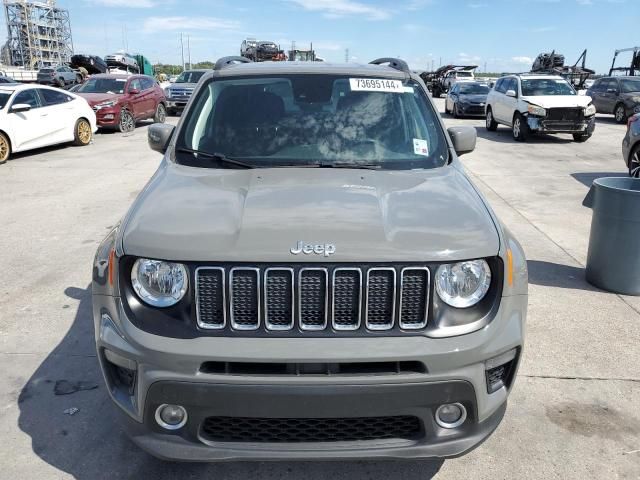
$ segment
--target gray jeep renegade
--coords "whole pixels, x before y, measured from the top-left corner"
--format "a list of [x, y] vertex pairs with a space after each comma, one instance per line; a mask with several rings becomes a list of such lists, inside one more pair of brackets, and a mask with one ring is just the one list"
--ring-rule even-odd
[[159, 168], [120, 223], [100, 245], [93, 265], [93, 304], [97, 351], [105, 382], [135, 444], [159, 458], [174, 460], [404, 458], [459, 456], [485, 440], [500, 424], [522, 353], [527, 300], [527, 268], [522, 248], [497, 218], [465, 173], [458, 156], [475, 148], [475, 129], [466, 127], [445, 128], [420, 78], [400, 59], [379, 59], [367, 65], [281, 62], [253, 63], [237, 57], [221, 59], [200, 81], [178, 126], [154, 125], [149, 130], [150, 147], [165, 154]]

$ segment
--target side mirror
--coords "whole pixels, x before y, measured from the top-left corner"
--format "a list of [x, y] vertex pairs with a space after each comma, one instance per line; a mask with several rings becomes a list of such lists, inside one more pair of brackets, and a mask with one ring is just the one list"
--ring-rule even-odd
[[152, 125], [148, 129], [148, 141], [149, 147], [153, 150], [164, 154], [167, 149], [176, 126], [157, 123]]
[[133, 89], [129, 89], [129, 94], [134, 95], [136, 95], [140, 93], [140, 90], [135, 88], [131, 88]]
[[476, 148], [477, 132], [475, 128], [470, 126], [460, 126], [458, 127], [449, 127], [448, 132], [452, 141], [455, 152], [460, 156], [471, 152]]
[[517, 97], [517, 95], [516, 91], [511, 89], [512, 90], [507, 90], [506, 95], [509, 97], [513, 97], [513, 98]]
[[31, 105], [27, 104], [14, 104], [11, 108], [11, 113], [15, 113], [26, 112], [32, 109]]

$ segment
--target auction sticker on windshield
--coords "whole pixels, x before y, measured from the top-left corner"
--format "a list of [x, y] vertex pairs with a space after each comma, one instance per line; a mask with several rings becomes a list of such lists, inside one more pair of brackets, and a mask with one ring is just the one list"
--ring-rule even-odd
[[384, 92], [404, 93], [402, 81], [398, 80], [363, 78], [349, 78], [351, 91], [361, 91]]

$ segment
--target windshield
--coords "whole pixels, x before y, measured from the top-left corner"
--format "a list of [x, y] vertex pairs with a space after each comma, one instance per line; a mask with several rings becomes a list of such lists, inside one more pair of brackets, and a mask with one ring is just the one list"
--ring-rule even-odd
[[461, 94], [483, 95], [487, 95], [489, 92], [489, 87], [485, 85], [475, 84], [462, 84], [461, 82], [459, 89]]
[[640, 79], [625, 79], [627, 80], [622, 80], [620, 81], [621, 85], [621, 89], [623, 93], [629, 93], [640, 92]]
[[186, 149], [224, 156], [258, 167], [291, 166], [351, 166], [364, 165], [390, 169], [433, 168], [445, 165], [448, 159], [448, 148], [437, 115], [419, 85], [411, 81], [357, 78], [326, 75], [287, 75], [210, 81], [200, 92], [177, 142], [177, 162], [191, 166], [214, 167], [220, 165], [202, 156], [179, 152]]
[[577, 95], [575, 91], [567, 81], [563, 79], [522, 79], [522, 92], [523, 96], [572, 96]]
[[118, 94], [123, 94], [126, 83], [126, 78], [94, 78], [96, 77], [90, 78], [76, 91], [80, 93], [95, 93]]
[[180, 74], [175, 83], [197, 83], [204, 74], [205, 72], [185, 71]]
[[11, 93], [4, 92], [0, 92], [0, 110], [4, 108], [8, 102], [11, 96]]

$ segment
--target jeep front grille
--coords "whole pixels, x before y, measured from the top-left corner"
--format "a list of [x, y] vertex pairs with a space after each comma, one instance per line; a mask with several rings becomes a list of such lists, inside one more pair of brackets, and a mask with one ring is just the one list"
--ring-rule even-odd
[[430, 286], [430, 270], [423, 266], [400, 268], [388, 267], [296, 266], [241, 267], [226, 268], [218, 267], [200, 267], [195, 270], [195, 287], [197, 323], [200, 329], [244, 332], [256, 331], [287, 332], [354, 332], [359, 331], [378, 332], [396, 330], [417, 330], [427, 327]]

